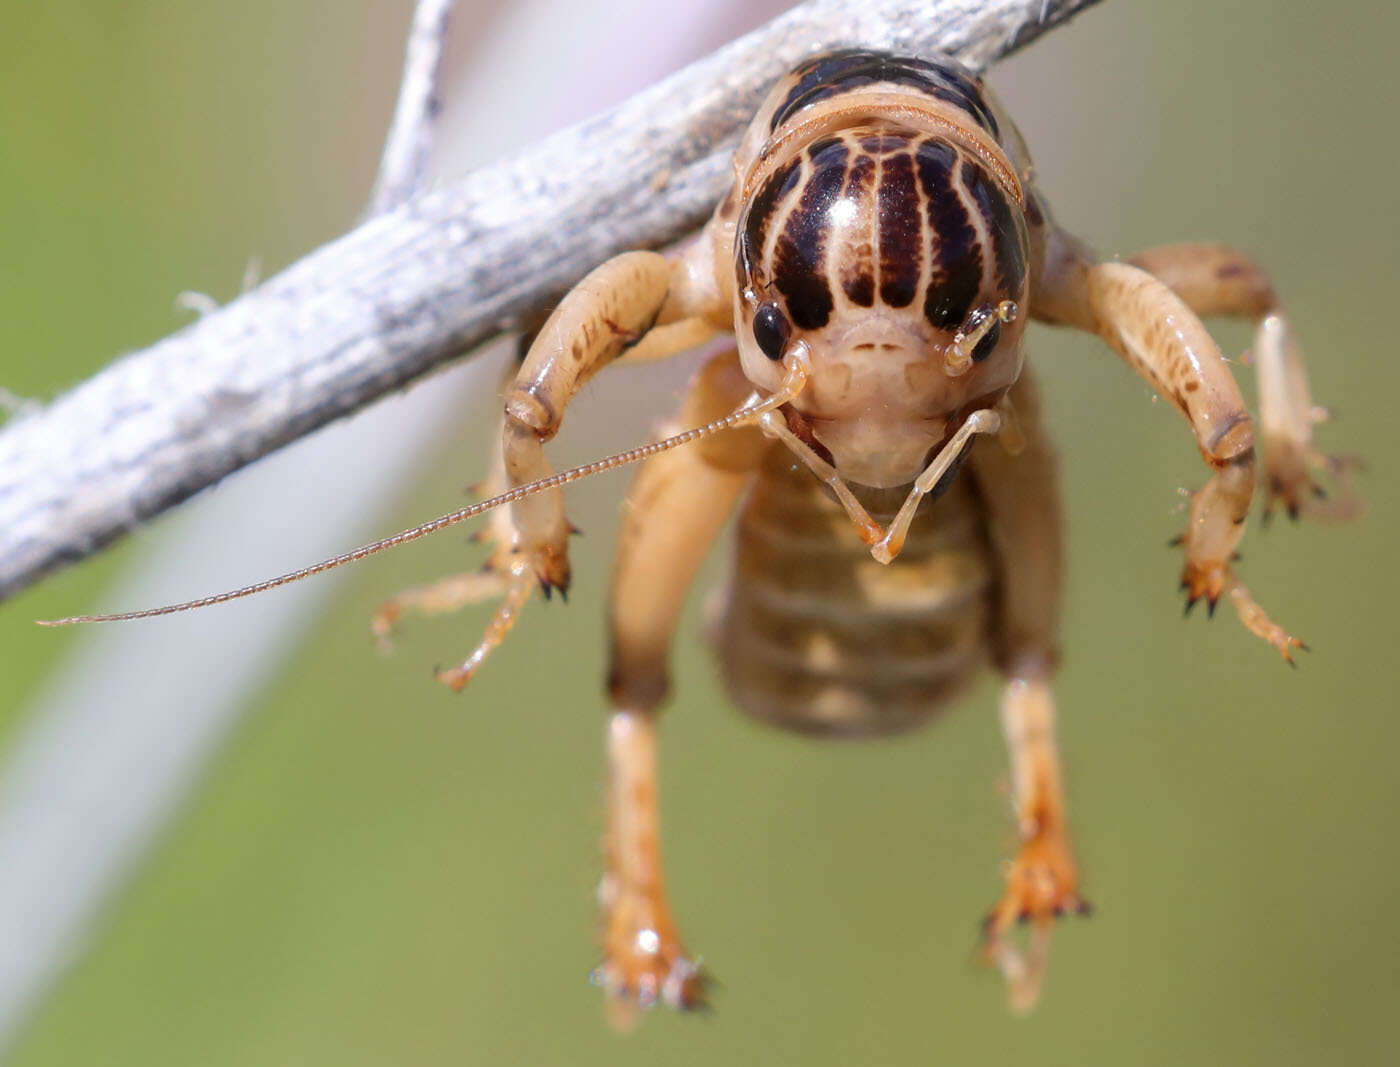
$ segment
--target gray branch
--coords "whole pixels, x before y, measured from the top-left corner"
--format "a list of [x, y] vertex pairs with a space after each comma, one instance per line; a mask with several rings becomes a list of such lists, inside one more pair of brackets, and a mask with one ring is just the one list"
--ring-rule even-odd
[[431, 150], [435, 123], [440, 106], [438, 92], [449, 21], [454, 0], [418, 0], [411, 25], [399, 95], [372, 197], [371, 211], [376, 214], [398, 207], [420, 192]]
[[538, 312], [594, 265], [625, 249], [666, 245], [700, 225], [724, 191], [734, 143], [770, 84], [801, 59], [827, 47], [865, 45], [911, 54], [950, 53], [979, 71], [1097, 0], [812, 0], [605, 113], [551, 137], [442, 189], [372, 218], [231, 303], [142, 351], [127, 355], [39, 412], [12, 419], [0, 434], [0, 598], [60, 565], [86, 557], [132, 528], [269, 452], [367, 404]]

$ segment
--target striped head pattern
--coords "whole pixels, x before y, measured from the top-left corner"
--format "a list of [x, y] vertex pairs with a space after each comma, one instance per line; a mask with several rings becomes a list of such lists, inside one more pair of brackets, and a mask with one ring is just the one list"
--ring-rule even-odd
[[993, 405], [1018, 376], [1027, 301], [1029, 244], [1022, 186], [1001, 142], [1003, 120], [975, 77], [948, 59], [934, 62], [849, 50], [808, 61], [777, 86], [740, 151], [742, 198], [735, 236], [736, 326], [746, 373], [755, 383], [771, 389], [792, 346], [802, 344], [812, 367], [810, 386], [786, 414], [794, 431], [828, 454], [844, 476], [868, 486], [891, 486], [909, 482], [972, 409]]

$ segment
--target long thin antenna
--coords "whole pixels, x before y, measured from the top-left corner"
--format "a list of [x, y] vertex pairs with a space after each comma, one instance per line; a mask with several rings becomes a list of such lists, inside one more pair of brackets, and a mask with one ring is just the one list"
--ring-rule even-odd
[[39, 626], [51, 627], [82, 623], [125, 621], [172, 614], [228, 602], [307, 578], [423, 537], [537, 493], [627, 465], [708, 436], [749, 423], [795, 399], [806, 384], [809, 365], [804, 352], [793, 352], [784, 380], [777, 393], [759, 402], [756, 394], [731, 414], [702, 426], [519, 486], [496, 496], [310, 566], [231, 591], [176, 604], [124, 613], [74, 616], [55, 620], [36, 620]]

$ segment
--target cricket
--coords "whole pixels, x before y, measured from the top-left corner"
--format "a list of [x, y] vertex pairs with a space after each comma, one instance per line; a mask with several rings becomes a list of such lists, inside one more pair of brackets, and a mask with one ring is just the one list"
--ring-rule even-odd
[[[486, 566], [388, 599], [372, 621], [384, 641], [405, 614], [447, 612], [490, 597], [498, 604], [479, 644], [437, 679], [460, 690], [508, 635], [530, 597], [570, 588], [569, 534], [561, 488], [595, 473], [641, 462], [628, 494], [611, 583], [605, 865], [600, 890], [604, 956], [594, 975], [619, 1018], [659, 1003], [686, 1010], [704, 1004], [706, 978], [667, 903], [658, 806], [658, 716], [670, 693], [668, 660], [679, 616], [699, 567], [735, 511], [733, 553], [713, 639], [728, 694], [744, 713], [781, 728], [832, 739], [912, 730], [949, 707], [987, 667], [998, 673], [1018, 848], [984, 922], [980, 955], [1003, 974], [1013, 1010], [1028, 1010], [1041, 990], [1057, 919], [1090, 912], [1071, 840], [1054, 729], [1063, 544], [1055, 455], [1022, 343], [1030, 319], [1097, 336], [1184, 418], [1206, 469], [1178, 538], [1185, 605], [1226, 606], [1285, 662], [1307, 646], [1268, 614], [1237, 573], [1237, 553], [1255, 497], [1293, 517], [1352, 518], [1360, 508], [1346, 478], [1353, 460], [1322, 454], [1312, 438], [1326, 411], [1312, 405], [1302, 353], [1268, 276], [1241, 252], [1219, 244], [1168, 244], [1121, 261], [1104, 259], [1054, 219], [1019, 131], [984, 82], [950, 58], [847, 49], [810, 57], [774, 85], [734, 154], [732, 184], [701, 232], [675, 250], [625, 252], [588, 273], [538, 328], [507, 389], [487, 499], [333, 559], [231, 592], [149, 610], [57, 620], [46, 625], [136, 619], [214, 605], [302, 579], [488, 513]], [[603, 368], [680, 355], [728, 331], [735, 344], [706, 361], [654, 442], [557, 474], [545, 456], [572, 399]], [[1255, 417], [1201, 316], [1250, 319], [1259, 398]]]

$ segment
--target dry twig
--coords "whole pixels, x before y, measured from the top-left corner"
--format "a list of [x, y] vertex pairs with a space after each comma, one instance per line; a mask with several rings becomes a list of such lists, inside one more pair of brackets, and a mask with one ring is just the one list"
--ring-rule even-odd
[[431, 151], [434, 128], [440, 105], [439, 92], [442, 62], [449, 22], [454, 0], [418, 0], [409, 36], [398, 101], [385, 146], [371, 202], [371, 212], [377, 214], [396, 208], [420, 193]]

